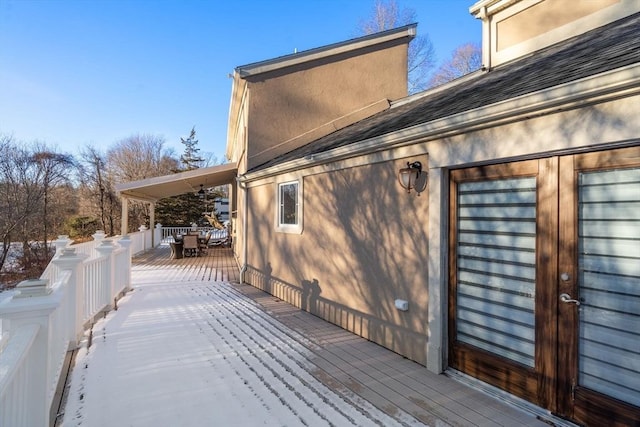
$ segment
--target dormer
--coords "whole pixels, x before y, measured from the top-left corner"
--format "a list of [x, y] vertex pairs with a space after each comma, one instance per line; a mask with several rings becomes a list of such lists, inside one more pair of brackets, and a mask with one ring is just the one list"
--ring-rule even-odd
[[336, 130], [388, 108], [389, 102], [407, 96], [407, 55], [409, 42], [415, 37], [417, 24], [406, 26], [268, 60], [238, 67], [234, 70], [227, 140], [227, 158], [238, 163], [240, 173], [310, 142]]
[[607, 24], [640, 11], [640, 0], [480, 0], [469, 9], [471, 14], [482, 20], [483, 34], [483, 67], [488, 70], [501, 64], [534, 52], [540, 49]]

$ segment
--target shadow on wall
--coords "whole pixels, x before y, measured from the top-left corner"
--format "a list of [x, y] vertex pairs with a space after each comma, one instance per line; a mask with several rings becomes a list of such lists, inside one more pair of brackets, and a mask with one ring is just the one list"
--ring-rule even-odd
[[316, 316], [371, 341], [384, 346], [395, 352], [426, 366], [425, 354], [423, 350], [426, 343], [426, 336], [415, 332], [409, 329], [382, 320], [374, 316], [353, 309], [325, 298], [321, 297], [322, 289], [318, 279], [303, 280], [300, 287], [289, 283], [271, 275], [271, 266], [268, 262], [262, 271], [254, 266], [248, 266], [246, 278], [248, 283], [255, 287]]
[[[310, 272], [324, 282], [324, 296], [350, 306], [356, 306], [382, 320], [393, 322], [399, 327], [418, 332], [424, 332], [428, 293], [424, 279], [428, 273], [426, 262], [428, 256], [427, 215], [428, 195], [426, 191], [427, 174], [424, 170], [416, 184], [422, 192], [412, 190], [410, 195], [398, 184], [397, 170], [406, 166], [407, 159], [397, 161], [376, 163], [360, 167], [345, 169], [305, 179], [305, 202], [319, 213], [305, 218], [305, 238], [314, 243], [298, 249], [308, 263], [300, 266], [300, 275]], [[398, 298], [413, 301], [414, 311], [399, 314], [391, 303]], [[419, 159], [426, 165], [425, 158], [416, 157], [409, 160]]]
[[322, 292], [321, 288], [317, 279], [315, 277], [312, 281], [304, 280], [302, 282], [301, 309], [309, 312], [313, 314], [317, 313], [318, 309], [318, 304], [321, 292]]

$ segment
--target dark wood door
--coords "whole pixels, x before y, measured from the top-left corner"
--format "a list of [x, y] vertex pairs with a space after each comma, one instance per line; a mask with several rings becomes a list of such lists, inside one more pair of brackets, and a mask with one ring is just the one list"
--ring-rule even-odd
[[640, 426], [640, 147], [629, 148], [564, 157], [560, 159], [559, 274], [558, 291], [563, 297], [558, 307], [559, 331], [558, 413], [586, 425]]
[[[571, 156], [556, 157], [452, 171], [450, 176], [449, 291], [449, 363], [452, 367], [536, 404], [564, 417], [589, 425], [640, 423], [640, 147]], [[615, 363], [605, 363], [611, 353], [615, 355]]]

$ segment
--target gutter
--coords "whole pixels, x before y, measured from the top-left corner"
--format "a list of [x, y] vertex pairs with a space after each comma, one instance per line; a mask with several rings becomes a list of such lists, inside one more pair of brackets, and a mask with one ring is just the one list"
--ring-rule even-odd
[[243, 263], [239, 273], [240, 277], [239, 278], [240, 284], [245, 284], [245, 275], [248, 269], [247, 259], [248, 257], [248, 232], [247, 234], [248, 222], [247, 208], [248, 202], [248, 193], [245, 176], [243, 175], [235, 177], [239, 188], [243, 190], [243, 207], [245, 210], [244, 214], [242, 215], [243, 219], [243, 223], [242, 228], [243, 232], [242, 241], [242, 259]]

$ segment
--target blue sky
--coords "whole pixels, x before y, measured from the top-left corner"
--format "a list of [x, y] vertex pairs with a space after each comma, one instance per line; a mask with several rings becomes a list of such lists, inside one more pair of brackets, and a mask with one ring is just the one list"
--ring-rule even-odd
[[[105, 151], [117, 141], [135, 134], [150, 134], [164, 137], [178, 155], [185, 148], [179, 141], [195, 126], [201, 152], [212, 153], [221, 161], [225, 154], [226, 128], [232, 80], [227, 76], [235, 67], [358, 37], [358, 24], [372, 15], [374, 0], [154, 0], [0, 0], [0, 135], [10, 135], [22, 142], [42, 141], [72, 155], [88, 144]], [[399, 7], [415, 9], [418, 21], [418, 34], [428, 34], [436, 50], [438, 62], [447, 59], [458, 45], [481, 41], [481, 24], [467, 10], [476, 2], [467, 0], [397, 0]]]

